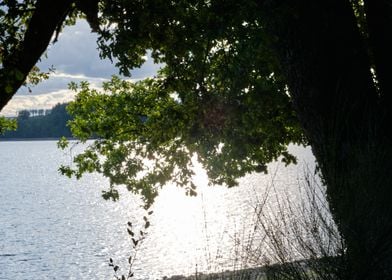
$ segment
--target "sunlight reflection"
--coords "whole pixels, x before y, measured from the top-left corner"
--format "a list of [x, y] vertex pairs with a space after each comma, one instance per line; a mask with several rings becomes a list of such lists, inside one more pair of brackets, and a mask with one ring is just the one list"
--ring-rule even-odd
[[[103, 201], [100, 190], [108, 188], [108, 180], [96, 174], [89, 174], [78, 181], [59, 176], [57, 169], [60, 164], [69, 161], [70, 155], [57, 150], [55, 142], [38, 142], [17, 142], [1, 143], [0, 150], [5, 160], [1, 165], [0, 173], [2, 189], [0, 209], [3, 213], [0, 219], [0, 237], [0, 249], [13, 257], [0, 259], [0, 266], [5, 268], [0, 274], [7, 280], [17, 273], [23, 278], [42, 279], [55, 273], [60, 279], [110, 279], [112, 272], [108, 266], [108, 259], [113, 257], [124, 272], [128, 266], [128, 258], [132, 251], [130, 239], [126, 229], [128, 220], [140, 228], [145, 214], [142, 208], [140, 198], [130, 193], [124, 188], [120, 188], [120, 201]], [[252, 174], [240, 179], [240, 187], [229, 188], [218, 186], [207, 186], [207, 175], [195, 161], [195, 171], [194, 181], [197, 186], [198, 196], [188, 197], [183, 189], [170, 185], [163, 187], [152, 208], [154, 213], [150, 218], [151, 226], [147, 231], [147, 236], [138, 253], [135, 264], [135, 279], [161, 279], [164, 275], [189, 274], [199, 271], [220, 271], [241, 265], [241, 248], [236, 241], [244, 237], [253, 229], [254, 207], [265, 193], [265, 189], [272, 180], [276, 183], [276, 188], [270, 192], [278, 195], [283, 190], [295, 193], [299, 173], [303, 170], [301, 166], [291, 166], [286, 168], [276, 163], [269, 165], [270, 174]], [[17, 262], [28, 254], [32, 259], [28, 262]], [[305, 149], [297, 149], [299, 154], [309, 152]], [[16, 177], [7, 174], [21, 174]], [[41, 270], [46, 265], [46, 271]]]

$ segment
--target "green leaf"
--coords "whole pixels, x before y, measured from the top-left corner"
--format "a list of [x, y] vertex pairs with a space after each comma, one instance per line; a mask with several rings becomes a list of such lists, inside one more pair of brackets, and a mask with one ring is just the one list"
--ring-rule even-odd
[[67, 138], [63, 136], [63, 138], [62, 136], [58, 142], [57, 141], [57, 146], [58, 148], [63, 150], [67, 148], [69, 144], [69, 142]]
[[[253, 172], [267, 171], [265, 165], [281, 157], [286, 163], [294, 163], [295, 159], [287, 152], [287, 144], [292, 143], [304, 143], [304, 137], [287, 92], [285, 79], [281, 74], [276, 58], [267, 47], [271, 43], [261, 24], [262, 20], [255, 1], [225, 2], [223, 8], [217, 9], [216, 4], [203, 2], [171, 1], [146, 2], [142, 1], [122, 1], [102, 11], [102, 21], [117, 23], [100, 31], [99, 44], [103, 57], [116, 58], [121, 73], [129, 74], [131, 68], [140, 66], [147, 51], [162, 67], [156, 77], [133, 82], [114, 76], [102, 85], [102, 91], [98, 91], [85, 82], [69, 86], [78, 92], [76, 98], [67, 108], [74, 118], [69, 124], [73, 135], [83, 141], [93, 137], [97, 138], [75, 161], [71, 169], [77, 177], [89, 172], [98, 172], [110, 180], [110, 188], [124, 184], [128, 190], [142, 196], [146, 210], [150, 207], [158, 193], [159, 189], [169, 183], [184, 188], [185, 193], [192, 196], [197, 194], [197, 189], [192, 182], [194, 174], [192, 159], [196, 157], [206, 171], [210, 184], [220, 184], [230, 187], [238, 185], [238, 178]], [[112, 198], [110, 189], [103, 197]], [[129, 14], [138, 15], [130, 20]]]
[[5, 117], [0, 116], [0, 135], [4, 134], [7, 131], [13, 131], [17, 129], [17, 121], [14, 119], [9, 119]]

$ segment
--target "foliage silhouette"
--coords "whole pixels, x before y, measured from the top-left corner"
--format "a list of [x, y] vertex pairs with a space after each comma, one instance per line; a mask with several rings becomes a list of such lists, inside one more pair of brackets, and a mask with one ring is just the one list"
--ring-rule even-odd
[[[118, 66], [123, 75], [142, 64], [147, 50], [151, 50], [154, 60], [166, 65], [155, 81], [141, 83], [147, 92], [162, 92], [164, 97], [171, 105], [163, 108], [165, 114], [150, 116], [145, 123], [158, 125], [150, 139], [142, 139], [144, 145], [131, 147], [136, 141], [125, 142], [116, 135], [102, 134], [108, 138], [94, 144], [84, 158], [78, 157], [76, 175], [96, 170], [111, 178], [113, 194], [117, 183], [127, 183], [130, 189], [145, 195], [147, 204], [153, 200], [158, 187], [154, 182], [165, 182], [166, 176], [176, 174], [175, 180], [184, 185], [189, 184], [189, 155], [196, 151], [212, 179], [230, 185], [235, 185], [235, 177], [256, 169], [263, 170], [266, 162], [279, 156], [294, 161], [283, 147], [291, 141], [303, 142], [299, 127], [303, 128], [303, 135], [312, 147], [327, 188], [327, 195], [334, 218], [347, 243], [347, 255], [352, 279], [392, 279], [392, 243], [384, 240], [392, 240], [392, 189], [390, 176], [392, 151], [390, 133], [392, 115], [392, 82], [389, 71], [392, 60], [392, 42], [391, 31], [392, 7], [389, 1], [354, 0], [306, 1], [301, 0], [231, 1], [215, 0], [168, 1], [160, 0], [128, 1], [117, 0], [103, 1], [38, 0], [34, 1], [1, 1], [1, 28], [0, 109], [8, 102], [22, 84], [48, 45], [54, 33], [59, 33], [62, 27], [83, 11], [94, 31], [99, 33], [99, 45], [102, 57], [117, 58]], [[170, 148], [178, 158], [169, 158], [156, 176], [148, 171], [142, 184], [131, 180], [140, 164], [129, 160], [135, 150], [142, 154], [145, 145], [158, 151], [158, 156], [169, 155]], [[77, 112], [86, 119], [79, 118], [73, 130], [83, 140], [85, 136], [102, 128], [97, 119], [91, 122], [85, 111]], [[173, 130], [173, 118], [165, 119], [170, 114], [179, 114], [179, 121]], [[124, 122], [120, 115], [127, 116], [126, 112], [120, 110], [111, 119]], [[193, 135], [200, 135], [199, 141], [189, 141], [185, 150], [184, 141]], [[97, 153], [108, 157], [105, 163], [97, 162]], [[176, 111], [173, 102], [177, 99], [181, 112]], [[91, 108], [91, 116], [97, 116], [98, 108]], [[174, 135], [181, 131], [189, 133], [178, 138]], [[186, 130], [183, 126], [191, 124], [194, 130]], [[114, 92], [122, 90], [112, 83]], [[181, 114], [189, 111], [189, 120]], [[115, 124], [103, 118], [105, 124]], [[125, 172], [124, 166], [131, 170], [130, 174]], [[174, 94], [175, 98], [170, 101], [169, 94]], [[187, 167], [178, 171], [175, 166]], [[92, 94], [91, 100], [99, 99]], [[194, 193], [191, 185], [187, 190]], [[129, 127], [134, 127], [133, 118]], [[158, 107], [154, 111], [162, 113]], [[220, 141], [226, 145], [216, 145]], [[92, 104], [86, 99], [83, 103]]]

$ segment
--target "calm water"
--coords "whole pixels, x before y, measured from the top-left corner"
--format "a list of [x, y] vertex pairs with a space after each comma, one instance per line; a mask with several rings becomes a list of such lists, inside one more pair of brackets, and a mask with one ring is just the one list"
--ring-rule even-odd
[[[139, 206], [140, 199], [123, 190], [120, 202], [105, 201], [100, 197], [101, 192], [107, 185], [107, 181], [99, 175], [92, 174], [79, 181], [71, 180], [60, 175], [57, 170], [60, 164], [70, 162], [72, 156], [57, 149], [55, 141], [37, 141], [35, 142], [0, 142], [0, 279], [113, 279], [113, 272], [107, 264], [110, 257], [125, 271], [128, 257], [131, 253], [131, 244], [126, 230], [128, 221], [141, 225], [143, 213]], [[284, 190], [296, 196], [298, 181], [302, 178], [297, 174], [303, 174], [304, 162], [313, 164], [313, 158], [309, 149], [291, 147], [300, 159], [300, 165], [285, 168], [282, 164], [274, 163], [269, 165], [270, 175], [253, 174], [242, 179], [240, 187], [229, 189], [222, 187], [206, 187], [206, 177], [200, 169], [194, 179], [199, 188], [199, 195], [195, 197], [186, 197], [182, 191], [172, 186], [168, 186], [162, 191], [153, 208], [154, 213], [151, 217], [151, 225], [146, 239], [138, 252], [134, 267], [135, 279], [161, 279], [164, 275], [189, 274], [195, 271], [220, 270], [232, 267], [235, 257], [235, 238], [252, 228], [253, 209], [259, 199], [265, 192], [265, 188], [273, 181], [277, 192]]]

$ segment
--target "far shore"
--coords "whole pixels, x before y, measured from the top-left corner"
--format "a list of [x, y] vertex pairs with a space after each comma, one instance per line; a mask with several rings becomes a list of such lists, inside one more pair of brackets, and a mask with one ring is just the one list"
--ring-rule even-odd
[[[56, 141], [60, 140], [60, 137], [52, 137], [34, 138], [1, 138], [0, 136], [0, 142], [17, 142], [26, 141]], [[67, 137], [66, 136], [67, 140], [74, 141], [78, 140], [77, 138]]]
[[[61, 138], [53, 137], [49, 137], [45, 138], [0, 138], [0, 142], [6, 142], [23, 141], [57, 141]], [[71, 140], [75, 140], [73, 139], [68, 139]]]

